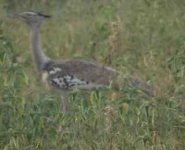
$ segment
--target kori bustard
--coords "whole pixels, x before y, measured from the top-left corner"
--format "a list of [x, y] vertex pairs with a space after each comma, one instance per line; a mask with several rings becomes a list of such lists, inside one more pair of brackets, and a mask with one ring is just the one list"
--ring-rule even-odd
[[[55, 60], [48, 57], [43, 51], [43, 50], [40, 45], [40, 30], [41, 26], [45, 19], [50, 18], [50, 17], [51, 16], [40, 13], [31, 11], [27, 12], [24, 12], [16, 15], [19, 19], [25, 22], [29, 27], [31, 31], [30, 32], [30, 37], [33, 56], [36, 66], [42, 77], [47, 83], [47, 84], [53, 88], [55, 88], [62, 91], [68, 91], [76, 89], [89, 90], [98, 88], [104, 86], [109, 86], [112, 80], [116, 77], [117, 73], [114, 69], [93, 62], [82, 60]], [[62, 96], [63, 111], [65, 112], [66, 110], [66, 103], [67, 105], [66, 99]]]

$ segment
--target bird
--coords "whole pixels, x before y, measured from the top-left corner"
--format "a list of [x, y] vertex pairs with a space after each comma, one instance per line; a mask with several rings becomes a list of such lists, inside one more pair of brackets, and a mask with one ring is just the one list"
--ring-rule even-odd
[[[30, 29], [30, 42], [32, 51], [33, 59], [36, 65], [38, 71], [41, 76], [43, 82], [53, 89], [55, 89], [64, 93], [69, 91], [80, 90], [92, 90], [104, 87], [109, 87], [118, 74], [117, 70], [98, 63], [87, 60], [77, 59], [61, 59], [59, 60], [53, 59], [46, 55], [41, 46], [40, 37], [40, 30], [44, 21], [52, 16], [47, 15], [40, 12], [32, 11], [25, 11], [27, 12], [22, 12], [15, 15], [19, 19], [26, 23]], [[66, 112], [68, 108], [67, 107], [68, 99], [61, 95], [63, 113]]]

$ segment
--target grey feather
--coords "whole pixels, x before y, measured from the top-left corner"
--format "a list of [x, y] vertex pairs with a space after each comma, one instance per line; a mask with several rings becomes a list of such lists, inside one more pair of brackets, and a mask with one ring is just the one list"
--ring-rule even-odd
[[[111, 68], [93, 62], [82, 60], [64, 60], [58, 61], [50, 59], [46, 54], [45, 56], [45, 54], [40, 46], [40, 29], [41, 25], [46, 18], [49, 18], [49, 16], [36, 12], [30, 11], [32, 12], [25, 12], [18, 14], [16, 14], [16, 17], [19, 18], [26, 23], [30, 27], [31, 31], [31, 43], [33, 55], [36, 65], [38, 69], [43, 75], [44, 77], [51, 87], [54, 87], [60, 90], [64, 90], [81, 89], [88, 90], [101, 87], [104, 86], [109, 86], [112, 80], [114, 80], [117, 75], [117, 71]], [[137, 80], [133, 80], [132, 85], [139, 88], [143, 87], [144, 91], [148, 95], [152, 95], [150, 92], [149, 87]]]
[[42, 70], [48, 73], [48, 82], [52, 85], [64, 90], [69, 89], [73, 89], [77, 88], [82, 89], [87, 89], [87, 90], [101, 87], [110, 85], [111, 81], [116, 77], [117, 73], [114, 69], [107, 67], [91, 62], [79, 60], [68, 60], [64, 61], [51, 61], [46, 64]]

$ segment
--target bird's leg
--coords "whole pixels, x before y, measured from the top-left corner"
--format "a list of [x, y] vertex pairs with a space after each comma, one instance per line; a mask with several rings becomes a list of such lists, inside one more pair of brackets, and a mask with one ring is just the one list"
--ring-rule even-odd
[[62, 95], [61, 98], [62, 110], [64, 114], [67, 114], [69, 111], [69, 107], [68, 98], [67, 97], [69, 96], [64, 95], [66, 96]]

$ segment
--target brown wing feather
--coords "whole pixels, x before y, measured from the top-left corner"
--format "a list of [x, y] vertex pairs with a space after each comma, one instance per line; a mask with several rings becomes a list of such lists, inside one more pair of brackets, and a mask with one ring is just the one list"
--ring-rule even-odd
[[111, 80], [112, 80], [116, 77], [117, 73], [116, 70], [113, 69], [93, 62], [80, 60], [67, 60], [63, 61], [53, 62], [54, 65], [63, 69], [61, 70], [67, 74], [71, 74], [82, 80], [83, 80], [96, 83], [97, 84], [105, 85], [109, 85]]
[[86, 61], [74, 60], [70, 61], [66, 61], [63, 66], [66, 71], [66, 72], [70, 72], [76, 76], [83, 79], [87, 81], [92, 81], [98, 84], [102, 84], [106, 85], [110, 84], [110, 81], [113, 80], [116, 75], [116, 71], [108, 67], [94, 63]]

